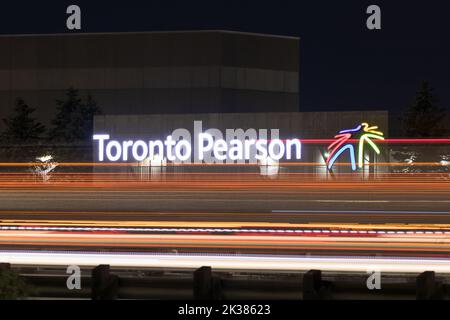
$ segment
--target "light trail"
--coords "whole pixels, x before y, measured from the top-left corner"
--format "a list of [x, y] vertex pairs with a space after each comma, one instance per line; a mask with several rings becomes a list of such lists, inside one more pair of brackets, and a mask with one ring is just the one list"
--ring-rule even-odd
[[158, 249], [191, 251], [201, 249], [213, 252], [220, 250], [275, 250], [289, 254], [293, 251], [306, 253], [311, 252], [334, 252], [341, 255], [351, 252], [362, 254], [400, 254], [406, 256], [450, 256], [450, 225], [442, 225], [362, 224], [305, 224], [214, 222], [205, 222], [201, 224], [189, 222], [165, 221], [160, 222], [120, 221], [91, 222], [87, 221], [52, 221], [20, 220], [18, 221], [1, 221], [0, 232], [0, 245], [29, 248], [29, 246], [38, 246], [44, 249], [53, 248], [71, 248], [122, 249], [137, 251]]
[[[140, 168], [145, 167], [136, 162], [63, 162], [58, 163], [58, 167], [131, 167]], [[258, 163], [168, 163], [163, 166], [154, 166], [155, 168], [168, 167], [258, 167], [265, 166]], [[411, 163], [405, 162], [396, 162], [384, 162], [368, 163], [364, 166], [404, 167], [407, 166], [429, 166], [448, 167], [449, 165], [443, 165], [440, 161], [432, 162], [415, 162]], [[325, 167], [324, 163], [318, 162], [281, 161], [278, 166], [314, 167]], [[5, 162], [0, 163], [0, 167], [24, 167], [45, 166], [45, 163], [35, 162]], [[344, 162], [335, 163], [335, 166], [348, 166], [352, 163]]]
[[390, 210], [392, 211], [376, 210], [272, 210], [273, 213], [312, 213], [310, 214], [318, 213], [322, 213], [345, 214], [356, 214], [360, 213], [369, 214], [442, 214], [446, 215], [450, 214], [450, 211], [400, 211], [396, 210], [396, 211]]
[[248, 255], [233, 256], [221, 255], [165, 254], [143, 254], [131, 253], [113, 254], [86, 252], [75, 253], [71, 252], [1, 251], [0, 255], [4, 261], [17, 265], [64, 265], [95, 266], [101, 264], [108, 264], [114, 267], [143, 267], [196, 269], [203, 266], [210, 266], [216, 270], [262, 270], [285, 271], [304, 271], [314, 269], [326, 271], [341, 271], [366, 272], [370, 271], [389, 272], [403, 272], [420, 273], [426, 271], [434, 271], [438, 273], [450, 273], [450, 259], [421, 259], [357, 257], [336, 257], [330, 256], [310, 257], [292, 256], [294, 257], [278, 256]]
[[193, 228], [189, 229], [185, 228], [178, 228], [174, 227], [170, 228], [150, 228], [116, 227], [70, 227], [34, 226], [6, 226], [0, 226], [0, 230], [22, 230], [45, 231], [110, 231], [133, 232], [169, 232], [192, 233], [273, 233], [284, 234], [303, 233], [326, 234], [347, 234], [351, 233], [364, 234], [431, 234], [437, 235], [450, 234], [450, 231], [416, 231], [402, 231], [366, 230], [345, 230], [347, 229], [331, 230], [303, 229], [252, 229], [237, 228], [233, 229], [229, 228]]
[[[130, 164], [104, 164], [111, 173], [65, 173], [69, 166], [80, 163], [63, 163], [61, 172], [53, 173], [49, 182], [42, 183], [27, 173], [0, 173], [0, 247], [23, 251], [0, 252], [0, 261], [16, 264], [59, 264], [97, 265], [103, 263], [120, 266], [179, 267], [194, 268], [205, 265], [228, 269], [304, 270], [314, 269], [344, 271], [378, 269], [406, 272], [419, 272], [431, 269], [440, 272], [450, 272], [450, 218], [448, 208], [450, 201], [450, 173], [385, 173], [374, 176], [367, 180], [351, 174], [338, 174], [325, 181], [316, 175], [297, 172], [281, 173], [274, 179], [262, 176], [257, 172], [213, 172], [166, 173], [142, 179], [135, 173], [115, 172]], [[225, 165], [194, 165], [199, 168], [210, 167], [211, 172]], [[98, 164], [85, 163], [73, 170], [85, 170]], [[316, 163], [288, 163], [289, 167], [317, 165]], [[327, 255], [318, 259], [299, 255]], [[233, 257], [222, 258], [222, 253], [235, 253]], [[360, 259], [376, 255], [384, 259]], [[180, 252], [175, 256], [163, 254], [172, 251]], [[232, 164], [235, 168], [255, 165]], [[438, 163], [419, 163], [436, 167]], [[410, 257], [410, 260], [399, 259], [391, 257]], [[389, 164], [407, 166], [404, 162]], [[12, 164], [3, 164], [7, 171]], [[90, 251], [79, 255], [77, 250]], [[97, 251], [106, 251], [110, 254], [102, 254]], [[199, 252], [209, 253], [200, 256]]]
[[[331, 179], [327, 181], [315, 181], [308, 176], [297, 177], [280, 175], [279, 179], [268, 179], [254, 174], [246, 179], [238, 174], [231, 174], [226, 178], [212, 174], [208, 180], [201, 177], [197, 179], [188, 178], [178, 179], [184, 175], [174, 176], [165, 176], [163, 180], [154, 179], [148, 180], [139, 180], [136, 176], [122, 179], [112, 174], [109, 180], [93, 175], [83, 179], [74, 175], [56, 175], [50, 182], [44, 183], [31, 179], [19, 179], [19, 178], [0, 180], [0, 186], [4, 192], [13, 192], [22, 189], [32, 192], [43, 190], [49, 190], [60, 192], [66, 190], [93, 190], [97, 189], [108, 190], [145, 191], [157, 192], [157, 190], [181, 190], [186, 191], [201, 190], [212, 191], [222, 190], [235, 191], [239, 190], [256, 192], [262, 190], [276, 193], [296, 191], [306, 193], [321, 193], [336, 194], [346, 192], [356, 193], [367, 192], [374, 194], [417, 194], [438, 193], [450, 195], [450, 176], [446, 178], [442, 176], [427, 180], [411, 177], [407, 179], [397, 181], [389, 178], [364, 181], [353, 180], [347, 181], [338, 181]], [[449, 199], [438, 199], [442, 201]]]
[[440, 234], [445, 233], [450, 233], [450, 224], [417, 224], [385, 223], [381, 224], [347, 223], [297, 223], [263, 222], [258, 221], [252, 222], [236, 222], [221, 221], [217, 222], [203, 221], [147, 221], [129, 220], [125, 221], [105, 220], [98, 221], [84, 220], [48, 220], [44, 219], [40, 220], [0, 219], [0, 230], [30, 230], [53, 231], [126, 231], [159, 232], [236, 232], [275, 233], [309, 232], [320, 233], [357, 233], [382, 234], [387, 232], [401, 234], [406, 232], [411, 233], [423, 233], [423, 229], [430, 233]]

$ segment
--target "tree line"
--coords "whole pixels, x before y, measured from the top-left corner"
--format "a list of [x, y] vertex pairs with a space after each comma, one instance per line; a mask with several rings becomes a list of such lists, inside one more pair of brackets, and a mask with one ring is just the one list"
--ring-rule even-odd
[[12, 117], [2, 119], [5, 126], [4, 130], [0, 135], [1, 142], [18, 144], [31, 143], [39, 141], [58, 142], [68, 142], [87, 141], [92, 137], [93, 131], [93, 121], [94, 115], [101, 114], [101, 110], [97, 103], [89, 93], [84, 99], [80, 96], [79, 91], [73, 88], [66, 89], [66, 91], [63, 99], [56, 99], [56, 112], [54, 118], [51, 122], [51, 127], [47, 128], [33, 116], [36, 108], [28, 105], [21, 97], [16, 99]]
[[[78, 90], [70, 87], [65, 93], [64, 99], [56, 100], [56, 113], [49, 129], [35, 119], [32, 115], [37, 109], [30, 106], [21, 98], [16, 99], [14, 113], [11, 117], [2, 119], [6, 128], [0, 135], [1, 142], [10, 143], [30, 143], [42, 140], [57, 142], [64, 142], [87, 141], [91, 139], [93, 131], [93, 121], [94, 115], [101, 114], [101, 110], [97, 103], [89, 93], [83, 100], [80, 96]], [[441, 137], [447, 135], [450, 128], [446, 110], [438, 105], [438, 100], [435, 95], [432, 88], [428, 82], [423, 81], [412, 102], [405, 111], [400, 119], [403, 129], [403, 137]]]
[[438, 100], [434, 93], [434, 90], [428, 82], [423, 82], [411, 104], [406, 110], [401, 119], [403, 127], [403, 135], [407, 137], [427, 138], [432, 137], [442, 137], [449, 134], [450, 126], [447, 114], [446, 109], [438, 105]]

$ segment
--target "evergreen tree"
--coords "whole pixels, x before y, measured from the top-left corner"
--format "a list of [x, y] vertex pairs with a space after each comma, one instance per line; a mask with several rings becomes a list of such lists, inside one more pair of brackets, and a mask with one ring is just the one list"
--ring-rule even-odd
[[56, 100], [57, 108], [57, 112], [55, 118], [52, 122], [53, 126], [49, 133], [49, 137], [53, 140], [57, 140], [62, 141], [71, 142], [77, 139], [78, 131], [80, 130], [79, 123], [74, 116], [81, 107], [81, 100], [79, 96], [78, 90], [71, 87], [66, 91], [65, 95], [65, 99], [61, 100]]
[[3, 132], [2, 136], [7, 142], [22, 143], [33, 142], [39, 139], [45, 131], [45, 127], [34, 118], [30, 116], [36, 109], [27, 105], [23, 99], [17, 97], [15, 104], [14, 112], [15, 114], [11, 117], [2, 119], [6, 126], [6, 130]]
[[65, 100], [57, 100], [57, 113], [53, 123], [54, 126], [50, 132], [50, 139], [68, 142], [87, 140], [92, 136], [93, 128], [93, 116], [101, 113], [97, 103], [89, 93], [84, 103], [79, 96], [79, 91], [73, 88], [70, 88], [66, 91]]
[[93, 120], [95, 115], [97, 115], [101, 114], [101, 111], [96, 101], [95, 101], [90, 93], [88, 93], [85, 103], [82, 105], [83, 125], [82, 135], [81, 138], [84, 139], [91, 139], [93, 134]]
[[20, 277], [18, 273], [12, 270], [5, 268], [0, 268], [0, 299], [3, 300], [7, 299], [8, 300], [20, 299], [25, 298], [34, 291], [33, 288], [28, 285], [23, 278]]
[[446, 117], [445, 109], [441, 108], [436, 105], [437, 101], [436, 97], [433, 94], [433, 90], [427, 82], [423, 82], [412, 104], [406, 112], [402, 120], [403, 121], [404, 133], [407, 137], [438, 137], [444, 135], [445, 132], [443, 127]]

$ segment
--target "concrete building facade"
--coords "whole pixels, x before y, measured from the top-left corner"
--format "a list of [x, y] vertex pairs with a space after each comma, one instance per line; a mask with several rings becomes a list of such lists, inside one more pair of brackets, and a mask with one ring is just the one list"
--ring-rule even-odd
[[221, 31], [186, 31], [182, 32], [154, 32], [132, 33], [30, 35], [0, 35], [0, 119], [10, 114], [16, 98], [21, 97], [30, 105], [37, 108], [35, 116], [47, 125], [55, 114], [55, 99], [62, 98], [66, 89], [72, 87], [80, 90], [82, 95], [89, 92], [98, 102], [104, 114], [157, 114], [249, 112], [296, 112], [299, 106], [299, 38]]

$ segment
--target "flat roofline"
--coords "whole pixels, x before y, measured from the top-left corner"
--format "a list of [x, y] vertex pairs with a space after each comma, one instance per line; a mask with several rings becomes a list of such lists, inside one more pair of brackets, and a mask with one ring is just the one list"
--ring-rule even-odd
[[300, 37], [271, 34], [261, 33], [245, 32], [228, 30], [216, 29], [208, 29], [204, 30], [180, 30], [158, 31], [141, 31], [119, 32], [78, 32], [56, 33], [50, 33], [28, 34], [0, 34], [0, 37], [35, 37], [58, 36], [78, 36], [105, 35], [123, 35], [146, 34], [160, 34], [201, 33], [224, 33], [233, 34], [254, 36], [276, 38], [286, 39], [293, 40], [300, 40]]
[[95, 117], [118, 117], [151, 116], [179, 116], [194, 115], [198, 116], [217, 115], [223, 116], [226, 115], [241, 115], [245, 114], [258, 115], [264, 115], [268, 114], [273, 115], [282, 115], [303, 114], [326, 113], [361, 113], [365, 112], [374, 113], [382, 113], [389, 114], [389, 110], [383, 110], [365, 110], [329, 111], [297, 111], [275, 112], [227, 112], [219, 113], [221, 112], [201, 113], [164, 113], [130, 114], [103, 114], [93, 116]]

